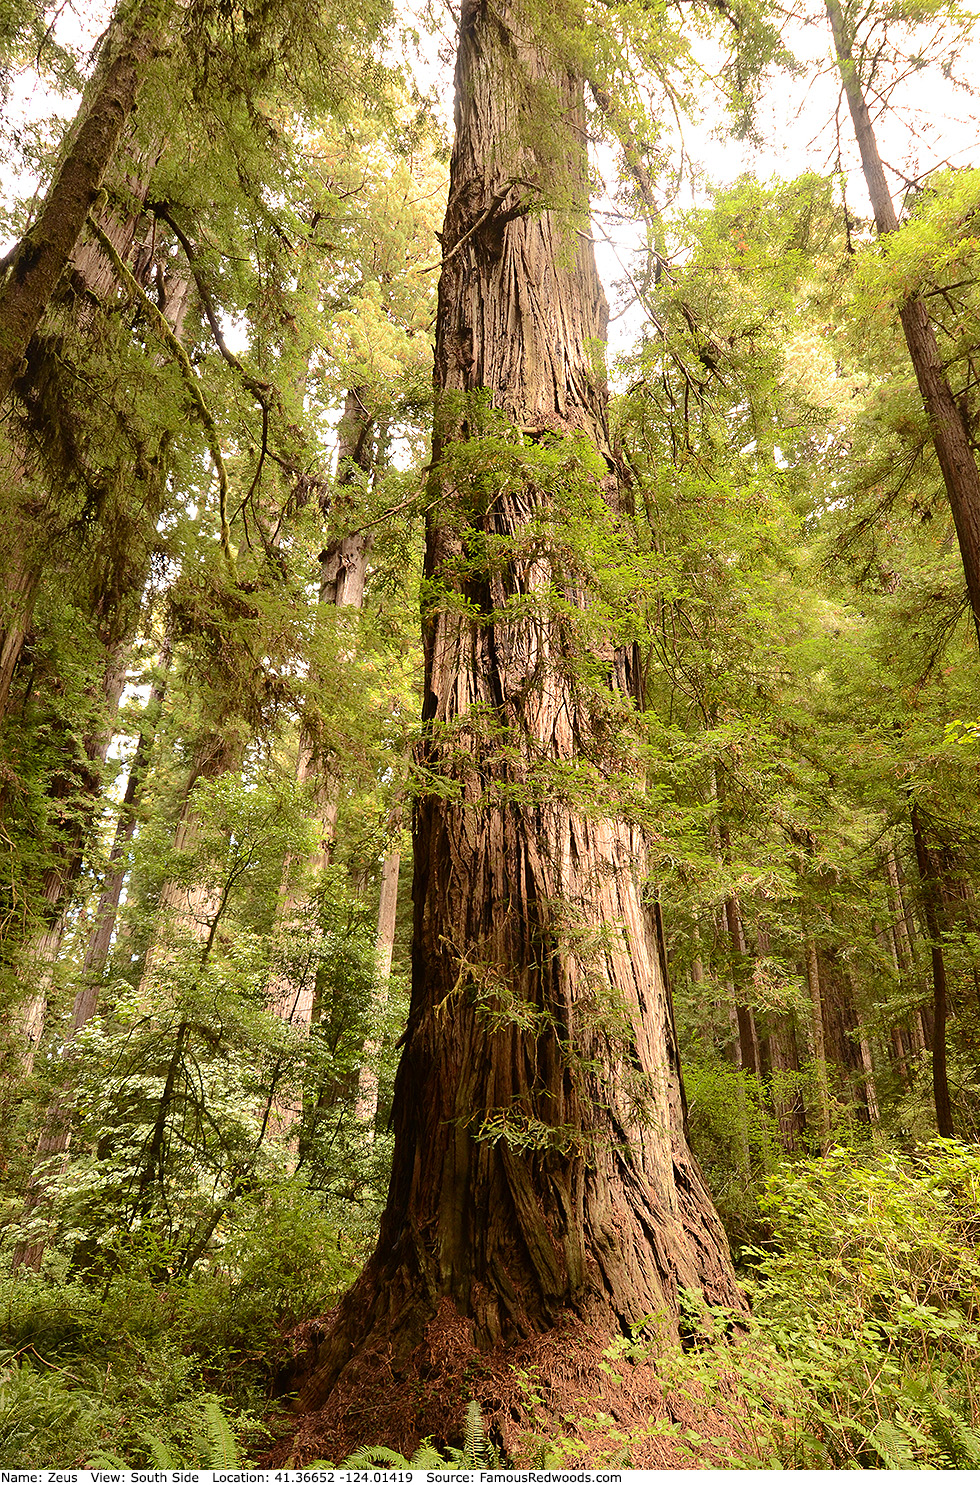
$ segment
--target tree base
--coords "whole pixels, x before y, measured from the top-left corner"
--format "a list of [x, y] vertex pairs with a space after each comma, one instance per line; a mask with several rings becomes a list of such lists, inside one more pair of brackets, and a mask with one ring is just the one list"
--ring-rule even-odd
[[[488, 1441], [500, 1454], [501, 1466], [630, 1467], [660, 1469], [727, 1466], [744, 1445], [749, 1421], [732, 1385], [698, 1401], [688, 1385], [676, 1396], [665, 1389], [654, 1359], [630, 1360], [618, 1352], [609, 1328], [609, 1311], [589, 1316], [568, 1312], [552, 1330], [481, 1351], [473, 1343], [473, 1322], [462, 1316], [449, 1298], [442, 1298], [414, 1350], [398, 1364], [389, 1341], [361, 1346], [342, 1369], [324, 1400], [308, 1410], [262, 1463], [266, 1468], [303, 1467], [318, 1459], [339, 1464], [362, 1447], [379, 1444], [410, 1458], [423, 1440], [430, 1439], [439, 1451], [462, 1446], [467, 1405], [472, 1399], [479, 1403]], [[315, 1360], [307, 1339], [312, 1371], [319, 1372], [323, 1353], [337, 1337], [333, 1328]], [[693, 1446], [674, 1436], [681, 1430], [701, 1437]]]

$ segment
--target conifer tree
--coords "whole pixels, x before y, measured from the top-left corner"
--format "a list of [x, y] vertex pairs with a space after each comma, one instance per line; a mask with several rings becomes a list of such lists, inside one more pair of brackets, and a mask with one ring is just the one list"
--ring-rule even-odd
[[[953, 518], [977, 640], [980, 647], [980, 470], [963, 409], [957, 401], [947, 373], [924, 295], [915, 291], [898, 304], [899, 317]], [[878, 235], [883, 237], [899, 230], [899, 221], [887, 180], [866, 95], [869, 84], [862, 75], [861, 54], [855, 55], [856, 29], [867, 13], [858, 14], [857, 7], [841, 5], [840, 0], [827, 0], [826, 10], [833, 37], [835, 52], [859, 150]], [[873, 59], [874, 68], [880, 67], [882, 46]]]
[[580, 502], [601, 527], [629, 527], [629, 503], [607, 430], [601, 350], [607, 315], [588, 238], [583, 85], [574, 61], [555, 39], [555, 17], [526, 6], [492, 10], [481, 0], [466, 0], [461, 13], [456, 75], [456, 132], [443, 245], [435, 366], [437, 404], [424, 594], [425, 692], [413, 837], [415, 863], [412, 1003], [395, 1093], [393, 1174], [377, 1250], [338, 1314], [303, 1402], [309, 1408], [363, 1385], [370, 1356], [380, 1348], [400, 1374], [440, 1306], [449, 1305], [478, 1350], [575, 1319], [625, 1328], [654, 1313], [676, 1316], [682, 1284], [721, 1304], [739, 1304], [724, 1235], [688, 1146], [669, 987], [642, 881], [643, 830], [619, 812], [610, 779], [628, 763], [638, 659], [612, 628], [596, 634], [588, 619], [592, 577], [571, 536]]

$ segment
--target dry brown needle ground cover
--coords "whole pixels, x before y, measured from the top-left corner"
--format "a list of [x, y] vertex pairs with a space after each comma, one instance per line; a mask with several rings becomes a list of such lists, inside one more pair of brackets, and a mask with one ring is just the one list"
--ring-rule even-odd
[[[300, 1415], [262, 1462], [268, 1467], [307, 1466], [315, 1460], [341, 1461], [367, 1445], [384, 1445], [409, 1459], [424, 1439], [441, 1449], [462, 1445], [467, 1402], [477, 1400], [490, 1444], [498, 1451], [501, 1467], [555, 1465], [595, 1468], [606, 1466], [659, 1469], [741, 1467], [773, 1449], [773, 1416], [762, 1426], [757, 1406], [745, 1404], [738, 1391], [738, 1351], [731, 1353], [732, 1367], [713, 1366], [708, 1386], [689, 1376], [675, 1346], [661, 1356], [627, 1355], [602, 1331], [579, 1318], [549, 1333], [481, 1353], [472, 1344], [470, 1324], [444, 1299], [407, 1365], [395, 1370], [390, 1357], [379, 1350], [361, 1352], [346, 1368], [323, 1408]], [[330, 1316], [298, 1328], [293, 1337], [297, 1354], [288, 1385], [297, 1389], [315, 1364], [318, 1341], [329, 1327]]]

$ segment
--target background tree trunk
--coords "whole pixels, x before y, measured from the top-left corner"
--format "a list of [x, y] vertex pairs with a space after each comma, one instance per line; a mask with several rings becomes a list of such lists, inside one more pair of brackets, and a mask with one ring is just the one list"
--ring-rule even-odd
[[38, 219], [15, 250], [0, 289], [0, 404], [5, 400], [16, 377], [29, 342], [42, 317], [61, 274], [67, 266], [118, 146], [149, 66], [160, 43], [162, 10], [158, 0], [145, 0], [132, 8], [125, 19], [118, 15], [110, 27], [99, 64], [83, 100], [82, 109]]
[[[964, 422], [943, 367], [925, 301], [917, 293], [903, 303], [899, 312], [906, 343], [941, 470], [956, 531], [977, 638], [980, 647], [980, 476]], [[899, 225], [878, 149], [878, 145], [852, 48], [852, 37], [839, 0], [826, 0], [826, 10], [831, 26], [837, 58], [859, 148], [865, 178], [879, 236], [897, 230]]]
[[[293, 883], [295, 862], [285, 861], [277, 914], [280, 935], [295, 927], [309, 898], [309, 881], [328, 864], [336, 826], [341, 790], [341, 780], [329, 771], [323, 742], [315, 727], [303, 722], [300, 730], [297, 781], [312, 788], [314, 814], [320, 829], [318, 849], [308, 865], [308, 874], [298, 889]], [[323, 613], [327, 608], [360, 610], [363, 606], [371, 532], [363, 532], [331, 541], [320, 554], [319, 606]], [[348, 390], [338, 432], [336, 488], [347, 493], [372, 471], [371, 416], [364, 404], [365, 387]], [[306, 979], [298, 986], [287, 968], [281, 967], [273, 975], [269, 989], [270, 1006], [280, 1018], [306, 1032], [314, 1016], [315, 985]], [[286, 1133], [302, 1115], [298, 1103], [289, 1107], [277, 1105], [275, 1124], [279, 1133]]]
[[63, 803], [66, 825], [53, 848], [43, 874], [39, 896], [42, 923], [33, 940], [20, 949], [19, 980], [29, 991], [19, 1011], [19, 1025], [23, 1035], [22, 1072], [29, 1076], [45, 1027], [45, 1022], [67, 920], [96, 817], [102, 786], [102, 774], [125, 681], [125, 662], [119, 645], [104, 653], [105, 669], [99, 690], [97, 719], [88, 735], [79, 741], [65, 737], [66, 764], [51, 790], [51, 798]]
[[818, 952], [825, 1057], [829, 1069], [834, 1066], [837, 1095], [854, 1107], [858, 1118], [863, 1122], [869, 1121], [865, 1066], [862, 1054], [859, 1021], [851, 979], [838, 947], [832, 944]]
[[[760, 1071], [759, 1046], [753, 1010], [745, 1001], [744, 992], [748, 963], [748, 951], [740, 903], [737, 896], [733, 893], [726, 898], [724, 909], [724, 923], [729, 935], [730, 947], [731, 981], [733, 990], [733, 1016], [737, 1031], [738, 1051], [737, 1066], [757, 1077]], [[724, 865], [730, 869], [732, 856], [729, 826], [724, 814], [725, 804], [725, 791], [718, 770], [713, 768], [711, 777], [712, 795], [718, 802], [719, 812], [717, 828], [719, 858]]]
[[947, 1074], [946, 1043], [946, 1027], [948, 1008], [947, 974], [942, 944], [937, 901], [940, 897], [939, 876], [932, 853], [925, 841], [919, 809], [913, 796], [910, 800], [910, 819], [917, 864], [921, 881], [923, 909], [929, 935], [933, 982], [932, 1071], [933, 1091], [938, 1134], [951, 1139], [955, 1135]]
[[[394, 944], [401, 855], [399, 840], [401, 811], [398, 807], [389, 828], [395, 831], [393, 844], [385, 856], [382, 871], [376, 947], [377, 959], [377, 988], [372, 1009], [373, 1015], [382, 1022], [388, 1007]], [[377, 1062], [382, 1046], [380, 1035], [371, 1036], [364, 1044], [362, 1065], [359, 1071], [357, 1092], [354, 1109], [355, 1118], [366, 1128], [369, 1138], [373, 1139], [374, 1124], [378, 1111], [379, 1083]]]
[[805, 970], [811, 1006], [811, 1030], [817, 1103], [815, 1123], [821, 1153], [825, 1153], [829, 1145], [831, 1128], [830, 1099], [824, 1038], [823, 1004], [817, 943], [810, 931], [805, 937]]
[[[319, 844], [298, 886], [295, 880], [295, 862], [286, 859], [277, 907], [277, 935], [286, 952], [279, 957], [269, 983], [269, 1004], [275, 1015], [304, 1035], [308, 1033], [317, 1013], [316, 977], [307, 958], [297, 962], [289, 947], [310, 900], [310, 887], [328, 864], [335, 834], [342, 789], [341, 780], [328, 764], [324, 742], [316, 727], [304, 721], [300, 728], [297, 781], [310, 787], [313, 799], [313, 813], [319, 827]], [[342, 505], [348, 513], [360, 511], [362, 504], [357, 493], [374, 469], [373, 419], [364, 401], [367, 391], [364, 386], [348, 389], [338, 429], [337, 465], [333, 505]], [[334, 539], [319, 553], [320, 573], [318, 602], [321, 615], [328, 609], [360, 611], [363, 606], [372, 533], [370, 529]], [[298, 1093], [274, 1099], [269, 1122], [276, 1139], [289, 1140], [303, 1116], [303, 1097]], [[324, 515], [328, 511], [326, 494], [323, 501]], [[316, 677], [311, 675], [311, 690], [315, 688]], [[313, 1096], [314, 1107], [322, 1092]]]

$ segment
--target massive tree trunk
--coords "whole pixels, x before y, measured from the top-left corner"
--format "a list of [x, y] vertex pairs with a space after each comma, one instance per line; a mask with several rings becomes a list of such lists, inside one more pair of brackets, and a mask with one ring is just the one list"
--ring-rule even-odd
[[[946, 375], [924, 299], [916, 293], [904, 301], [898, 312], [953, 516], [978, 643], [980, 647], [980, 476], [963, 417]], [[898, 229], [899, 222], [885, 176], [873, 126], [853, 52], [853, 35], [838, 0], [825, 0], [844, 91], [847, 98], [878, 234], [884, 235]]]
[[[592, 520], [616, 523], [624, 505], [606, 432], [604, 379], [596, 354], [605, 337], [606, 312], [588, 236], [584, 111], [580, 81], [534, 35], [533, 12], [463, 0], [456, 77], [456, 136], [443, 244], [435, 367], [437, 414], [424, 589], [425, 694], [419, 768], [434, 783], [415, 803], [412, 1000], [392, 1109], [396, 1150], [377, 1251], [340, 1308], [302, 1402], [321, 1405], [346, 1369], [347, 1392], [373, 1352], [404, 1377], [437, 1309], [480, 1351], [581, 1320], [609, 1331], [678, 1313], [678, 1287], [702, 1291], [709, 1302], [740, 1306], [728, 1246], [688, 1143], [672, 1006], [642, 881], [647, 848], [638, 825], [617, 815], [610, 774], [623, 766], [637, 669], [632, 651], [581, 634], [589, 628], [587, 574], [560, 530], [562, 501], [592, 499]], [[569, 783], [587, 776], [596, 797], [586, 804]]]

